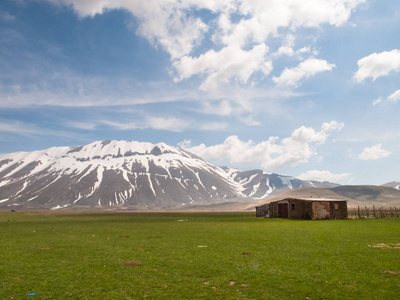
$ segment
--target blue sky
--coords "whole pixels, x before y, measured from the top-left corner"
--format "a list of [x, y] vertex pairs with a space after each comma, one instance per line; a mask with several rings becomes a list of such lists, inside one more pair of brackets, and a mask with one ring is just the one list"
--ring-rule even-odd
[[398, 170], [400, 139], [398, 111], [400, 106], [400, 2], [393, 0], [297, 0], [275, 1], [249, 0], [155, 0], [147, 1], [131, 0], [96, 1], [84, 0], [3, 0], [0, 5], [0, 153], [40, 150], [56, 146], [76, 146], [99, 140], [115, 139], [165, 143], [187, 149], [217, 165], [226, 165], [244, 170], [256, 168], [306, 179], [326, 180], [343, 184], [379, 184], [400, 180]]

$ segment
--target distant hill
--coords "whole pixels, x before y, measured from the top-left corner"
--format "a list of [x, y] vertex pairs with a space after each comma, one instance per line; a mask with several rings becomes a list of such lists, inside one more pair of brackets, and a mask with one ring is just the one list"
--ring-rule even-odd
[[378, 186], [365, 185], [353, 186], [349, 186], [345, 185], [332, 188], [331, 190], [342, 196], [353, 199], [353, 201], [357, 201], [361, 205], [365, 203], [365, 205], [391, 206], [397, 205], [398, 207], [400, 204], [400, 191], [390, 187]]
[[391, 182], [381, 185], [381, 186], [394, 188], [395, 189], [400, 190], [400, 182], [394, 181], [392, 182]]
[[374, 205], [378, 207], [385, 207], [396, 206], [400, 207], [400, 191], [391, 187], [364, 185], [344, 185], [331, 188], [301, 188], [285, 192], [260, 203], [265, 203], [291, 197], [296, 198], [325, 198], [332, 199], [347, 200], [349, 206], [370, 206]]

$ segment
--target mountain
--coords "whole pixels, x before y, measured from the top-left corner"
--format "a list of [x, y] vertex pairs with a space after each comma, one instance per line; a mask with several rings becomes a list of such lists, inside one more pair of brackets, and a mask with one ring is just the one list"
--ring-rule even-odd
[[326, 188], [339, 186], [338, 184], [327, 182], [309, 181], [305, 181], [289, 176], [270, 173], [260, 170], [242, 171], [230, 168], [222, 167], [227, 173], [232, 180], [240, 184], [243, 196], [250, 197], [256, 199], [262, 199], [280, 194], [287, 191], [303, 187]]
[[131, 141], [99, 141], [77, 147], [56, 147], [45, 150], [29, 152], [22, 152], [0, 155], [0, 208], [31, 209], [108, 209], [112, 208], [129, 209], [161, 209], [186, 206], [213, 205], [226, 202], [250, 202], [303, 186], [318, 187], [333, 187], [337, 184], [303, 181], [293, 177], [264, 172], [260, 170], [242, 171], [225, 167], [217, 167], [186, 151], [163, 143], [156, 144]]
[[118, 206], [142, 208], [156, 208], [194, 203], [201, 204], [216, 202], [235, 197], [239, 192], [234, 184], [225, 178], [225, 172], [190, 153], [183, 150], [169, 146], [163, 143], [156, 144], [128, 141], [102, 141], [79, 147], [67, 147], [51, 148], [43, 151], [23, 152], [0, 156], [0, 205], [17, 206], [24, 208], [48, 208], [52, 209], [82, 206], [92, 208], [100, 208]]

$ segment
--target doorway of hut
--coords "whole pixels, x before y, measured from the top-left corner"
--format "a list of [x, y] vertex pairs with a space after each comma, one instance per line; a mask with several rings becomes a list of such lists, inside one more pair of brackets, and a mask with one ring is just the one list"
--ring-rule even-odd
[[282, 203], [278, 204], [278, 217], [281, 218], [288, 218], [288, 203]]

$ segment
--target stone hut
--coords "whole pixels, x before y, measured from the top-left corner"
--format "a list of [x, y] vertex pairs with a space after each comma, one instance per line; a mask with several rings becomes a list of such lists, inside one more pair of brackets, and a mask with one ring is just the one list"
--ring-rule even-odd
[[269, 209], [267, 213], [272, 218], [283, 218], [306, 219], [316, 220], [325, 219], [344, 219], [348, 218], [347, 201], [334, 199], [314, 198], [287, 198], [269, 203]]

